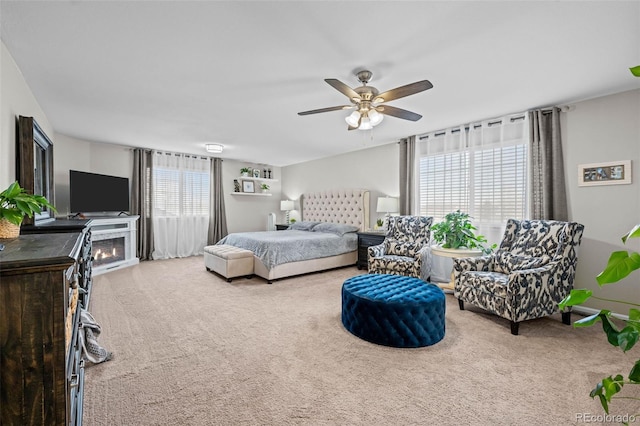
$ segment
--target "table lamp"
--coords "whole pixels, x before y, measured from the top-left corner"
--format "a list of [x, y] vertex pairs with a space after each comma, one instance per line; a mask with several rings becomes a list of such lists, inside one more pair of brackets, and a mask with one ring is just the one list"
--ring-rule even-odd
[[379, 213], [385, 213], [385, 221], [383, 225], [383, 229], [387, 229], [388, 224], [388, 220], [390, 213], [394, 213], [398, 212], [398, 199], [393, 197], [379, 197], [377, 201], [377, 207], [376, 211]]
[[290, 220], [289, 215], [290, 211], [294, 209], [294, 201], [290, 200], [281, 200], [280, 207], [281, 211], [285, 211], [286, 215], [285, 219], [287, 224], [289, 224]]

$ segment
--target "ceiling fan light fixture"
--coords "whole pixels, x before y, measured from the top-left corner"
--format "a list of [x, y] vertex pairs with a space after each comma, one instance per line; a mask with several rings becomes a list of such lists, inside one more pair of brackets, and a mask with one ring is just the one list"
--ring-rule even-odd
[[358, 127], [358, 123], [360, 119], [360, 115], [359, 111], [353, 111], [350, 115], [345, 118], [345, 120], [349, 126], [354, 127]]
[[371, 121], [368, 116], [364, 115], [361, 120], [360, 126], [357, 128], [360, 130], [369, 130], [373, 128]]
[[371, 124], [373, 126], [375, 126], [381, 123], [384, 117], [384, 116], [374, 109], [373, 109], [368, 112], [368, 116]]

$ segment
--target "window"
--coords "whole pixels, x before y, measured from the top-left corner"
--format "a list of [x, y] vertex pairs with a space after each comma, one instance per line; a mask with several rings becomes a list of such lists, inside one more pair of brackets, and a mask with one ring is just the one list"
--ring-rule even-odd
[[[209, 179], [208, 160], [194, 159], [186, 159], [166, 154], [157, 154], [163, 161], [159, 161], [154, 164], [153, 173], [153, 195], [154, 215], [169, 217], [209, 215]], [[198, 161], [203, 162], [202, 164], [190, 164]]]
[[498, 119], [421, 136], [419, 147], [419, 198], [420, 214], [434, 216], [434, 221], [440, 221], [448, 213], [459, 209], [471, 215], [479, 233], [485, 235], [490, 242], [500, 242], [507, 218], [527, 218], [528, 203], [527, 199], [528, 189], [527, 173], [528, 161], [528, 122], [525, 113]]
[[210, 160], [191, 156], [168, 153], [154, 152], [153, 157], [152, 180], [151, 186], [153, 201], [153, 211], [152, 220], [154, 232], [154, 250], [152, 254], [153, 259], [163, 259], [177, 257], [184, 257], [202, 254], [207, 242], [209, 222], [210, 176]]

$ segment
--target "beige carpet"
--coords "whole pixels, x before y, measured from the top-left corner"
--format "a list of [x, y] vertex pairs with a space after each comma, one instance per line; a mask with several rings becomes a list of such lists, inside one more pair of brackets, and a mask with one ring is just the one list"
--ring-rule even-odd
[[[508, 322], [473, 308], [460, 312], [453, 296], [447, 295], [446, 338], [430, 348], [398, 349], [371, 344], [348, 333], [341, 324], [341, 285], [346, 278], [363, 272], [353, 267], [282, 280], [269, 285], [259, 278], [237, 280], [230, 284], [205, 270], [202, 257], [149, 262], [95, 277], [90, 310], [103, 329], [98, 342], [114, 354], [114, 360], [86, 368], [84, 415], [85, 425], [470, 425], [575, 424], [580, 413], [602, 414], [601, 406], [587, 395], [595, 383], [606, 374], [629, 371], [634, 358], [606, 344], [600, 328], [575, 329], [562, 324], [559, 316], [521, 323], [519, 336], [511, 336]], [[624, 406], [625, 401], [614, 403], [612, 413], [625, 414]], [[572, 368], [585, 369], [587, 373], [571, 372]]]

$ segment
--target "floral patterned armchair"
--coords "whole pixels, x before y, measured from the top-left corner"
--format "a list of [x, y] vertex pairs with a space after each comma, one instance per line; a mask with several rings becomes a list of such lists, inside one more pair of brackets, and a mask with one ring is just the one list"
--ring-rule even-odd
[[[584, 228], [581, 224], [570, 222], [535, 220], [519, 220], [510, 219], [507, 223], [503, 239], [498, 250], [493, 254], [480, 257], [454, 259], [454, 295], [458, 300], [462, 311], [465, 301], [511, 321], [511, 334], [518, 335], [519, 322], [554, 314], [558, 309], [558, 303], [567, 295], [573, 287], [577, 261], [577, 254]], [[570, 325], [570, 311], [562, 313], [562, 322]]]
[[402, 275], [420, 278], [426, 281], [430, 274], [429, 252], [430, 228], [433, 221], [433, 217], [417, 216], [393, 216], [389, 218], [387, 234], [383, 243], [368, 248], [368, 267], [369, 273]]

